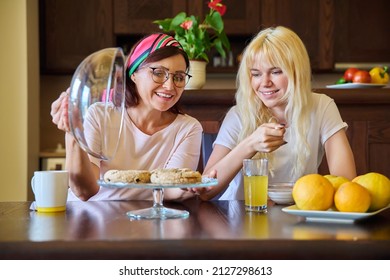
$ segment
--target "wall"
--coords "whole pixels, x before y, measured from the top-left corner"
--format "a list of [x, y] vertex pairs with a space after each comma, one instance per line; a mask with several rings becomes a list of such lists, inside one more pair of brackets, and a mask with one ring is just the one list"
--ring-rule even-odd
[[32, 199], [30, 188], [30, 180], [34, 170], [38, 169], [39, 137], [39, 62], [38, 29], [38, 0], [0, 0], [0, 32], [1, 36], [0, 55], [1, 66], [0, 71], [1, 96], [0, 109], [0, 128], [1, 132], [0, 145], [0, 153], [1, 157], [0, 166], [1, 181], [0, 188], [0, 201], [21, 201]]

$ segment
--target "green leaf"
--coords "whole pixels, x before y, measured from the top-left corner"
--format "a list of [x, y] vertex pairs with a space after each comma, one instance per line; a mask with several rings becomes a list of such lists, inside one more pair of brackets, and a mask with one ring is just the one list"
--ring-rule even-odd
[[193, 15], [192, 15], [188, 18], [193, 21], [193, 25], [192, 28], [197, 29], [199, 28], [199, 17], [197, 17]]
[[181, 12], [175, 16], [172, 20], [170, 28], [172, 30], [178, 29], [176, 28], [180, 27], [180, 24], [184, 22], [186, 18], [187, 17], [185, 12]]
[[152, 23], [158, 24], [162, 30], [166, 32], [166, 31], [170, 31], [170, 27], [172, 19], [168, 18], [167, 19], [161, 20], [152, 21], [154, 22]]
[[209, 60], [209, 59], [207, 55], [205, 54], [207, 53], [202, 53], [201, 57], [199, 58], [203, 60], [205, 60], [208, 64]]
[[222, 44], [224, 47], [225, 48], [229, 51], [230, 51], [230, 43], [228, 38], [225, 32], [224, 31], [220, 34], [219, 39], [221, 40]]
[[206, 18], [206, 22], [215, 30], [219, 33], [221, 33], [222, 32], [224, 28], [224, 24], [221, 15], [217, 12], [215, 12], [210, 15], [207, 15]]
[[215, 45], [214, 45], [216, 49], [219, 53], [221, 56], [221, 57], [225, 58], [226, 57], [226, 53], [222, 45], [222, 41], [219, 39], [215, 39], [214, 42]]

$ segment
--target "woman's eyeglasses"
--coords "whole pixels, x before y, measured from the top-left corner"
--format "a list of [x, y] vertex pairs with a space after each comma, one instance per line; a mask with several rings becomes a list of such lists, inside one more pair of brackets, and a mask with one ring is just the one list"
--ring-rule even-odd
[[174, 85], [179, 88], [185, 87], [185, 86], [188, 82], [192, 76], [188, 74], [183, 72], [181, 73], [170, 73], [166, 70], [162, 68], [149, 67], [152, 71], [152, 77], [153, 81], [160, 84], [164, 84], [169, 78], [170, 75], [172, 75]]

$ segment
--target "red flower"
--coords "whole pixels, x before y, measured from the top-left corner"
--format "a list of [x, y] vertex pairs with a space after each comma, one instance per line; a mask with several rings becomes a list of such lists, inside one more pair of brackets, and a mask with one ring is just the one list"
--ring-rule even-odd
[[224, 5], [220, 3], [222, 0], [212, 0], [208, 3], [208, 7], [210, 8], [221, 14], [219, 15], [223, 16], [226, 12], [227, 8], [226, 5]]
[[184, 22], [180, 24], [180, 28], [181, 27], [186, 30], [188, 30], [192, 27], [193, 23], [193, 21], [191, 20], [188, 20], [184, 21]]

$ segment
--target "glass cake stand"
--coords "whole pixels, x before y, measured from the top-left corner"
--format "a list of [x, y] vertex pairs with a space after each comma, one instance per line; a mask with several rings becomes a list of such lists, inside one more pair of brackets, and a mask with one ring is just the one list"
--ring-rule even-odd
[[166, 219], [185, 218], [189, 218], [189, 212], [185, 210], [180, 210], [176, 209], [168, 208], [163, 205], [164, 190], [170, 188], [198, 188], [211, 187], [217, 185], [218, 182], [217, 179], [212, 178], [202, 177], [202, 182], [198, 183], [188, 184], [156, 184], [148, 183], [150, 184], [134, 183], [109, 183], [102, 180], [98, 180], [98, 184], [103, 187], [114, 188], [135, 188], [152, 189], [153, 193], [153, 206], [148, 208], [137, 210], [130, 211], [126, 213], [129, 218], [138, 220], [141, 219]]

